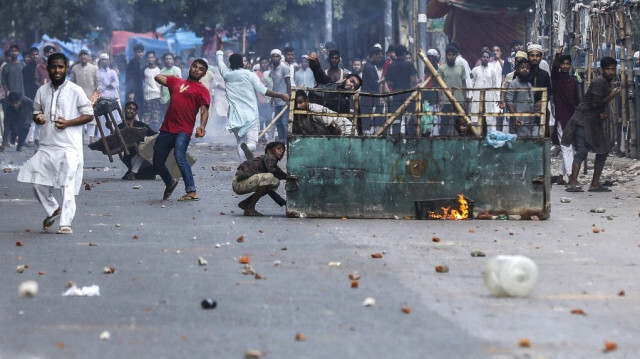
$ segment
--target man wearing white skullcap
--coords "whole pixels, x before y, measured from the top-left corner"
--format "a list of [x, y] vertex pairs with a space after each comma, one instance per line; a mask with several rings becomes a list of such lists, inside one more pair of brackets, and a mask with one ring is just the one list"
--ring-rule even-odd
[[[535, 44], [529, 44], [527, 50], [528, 58], [530, 65], [530, 70], [529, 81], [533, 87], [540, 87], [547, 88], [548, 97], [550, 100], [551, 90], [551, 81], [549, 72], [541, 67], [542, 55], [542, 46]], [[540, 110], [542, 96], [542, 92], [537, 91], [533, 93], [536, 112]], [[549, 116], [546, 116], [545, 133], [545, 137], [549, 137], [549, 128], [548, 124]]]

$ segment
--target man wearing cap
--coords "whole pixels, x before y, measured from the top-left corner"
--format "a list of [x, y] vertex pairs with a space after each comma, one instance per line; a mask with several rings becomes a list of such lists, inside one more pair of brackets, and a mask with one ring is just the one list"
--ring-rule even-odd
[[[509, 83], [516, 77], [515, 65], [513, 65], [514, 70], [507, 74], [505, 76], [501, 86], [503, 90], [509, 88]], [[506, 117], [506, 122], [503, 126], [502, 132], [507, 133], [515, 133], [514, 130], [515, 130], [513, 117]], [[508, 108], [506, 106], [506, 92], [501, 90], [500, 97], [500, 101], [498, 104], [499, 108], [505, 110], [503, 111], [508, 112]], [[517, 64], [520, 60], [527, 59], [527, 54], [523, 51], [519, 51], [515, 53], [513, 58]], [[507, 64], [507, 61], [504, 62]]]
[[[547, 93], [550, 99], [551, 95], [551, 81], [549, 72], [540, 67], [543, 53], [542, 50], [542, 46], [537, 44], [530, 44], [527, 49], [527, 53], [530, 66], [529, 81], [534, 88], [537, 87], [547, 88]], [[542, 92], [538, 91], [534, 91], [534, 96], [535, 110], [540, 112], [541, 108]], [[548, 124], [549, 120], [549, 116], [545, 116], [546, 120], [544, 137], [549, 137], [549, 128]], [[547, 109], [541, 109], [545, 111]]]
[[[279, 49], [273, 49], [270, 54], [272, 66], [272, 69], [269, 75], [273, 82], [273, 92], [280, 93], [290, 94], [291, 92], [290, 71], [288, 66], [281, 62], [282, 54]], [[276, 123], [276, 127], [278, 135], [278, 141], [286, 143], [287, 137], [288, 125], [289, 109], [287, 109], [278, 120]], [[272, 98], [271, 100], [274, 107], [274, 112], [277, 116], [288, 104], [280, 98]]]
[[307, 55], [302, 55], [301, 67], [294, 75], [295, 79], [295, 83], [296, 83], [298, 87], [311, 88], [315, 87], [315, 81], [314, 76], [312, 71], [309, 67], [309, 61]]
[[33, 109], [33, 102], [25, 96], [16, 92], [12, 92], [0, 101], [4, 114], [4, 132], [2, 135], [2, 148], [7, 147], [9, 140], [17, 137], [16, 150], [21, 151], [28, 133], [30, 125], [32, 121]]
[[[98, 74], [98, 67], [90, 62], [91, 58], [87, 50], [81, 50], [79, 54], [79, 62], [73, 65], [69, 72], [70, 80], [80, 86], [90, 100], [94, 100], [94, 94], [97, 94], [99, 81]], [[95, 124], [95, 119], [89, 123], [85, 124], [85, 130], [89, 137], [89, 142], [94, 142]]]
[[[115, 71], [109, 67], [110, 63], [110, 58], [107, 53], [103, 53], [99, 56], [98, 67], [98, 89], [97, 87], [98, 98], [116, 99], [119, 103], [118, 87], [119, 89], [119, 77]], [[101, 120], [102, 128], [105, 129], [104, 125], [106, 120], [104, 116], [100, 116], [99, 121]], [[116, 121], [120, 121], [119, 115], [116, 113], [115, 117]], [[97, 136], [101, 136], [101, 134], [97, 132]]]

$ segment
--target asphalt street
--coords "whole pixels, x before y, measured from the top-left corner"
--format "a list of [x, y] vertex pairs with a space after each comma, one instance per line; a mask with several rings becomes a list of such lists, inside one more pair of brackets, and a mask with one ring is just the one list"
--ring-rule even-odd
[[[228, 136], [219, 135], [194, 142], [189, 151], [198, 159], [193, 169], [201, 201], [188, 203], [175, 201], [184, 189], [182, 181], [169, 201], [161, 201], [164, 186], [161, 181], [121, 181], [126, 169], [117, 159], [111, 164], [103, 154], [86, 149], [84, 179], [89, 189], [81, 189], [72, 235], [47, 234], [40, 229], [45, 214], [29, 186], [15, 181], [19, 167], [34, 151], [15, 152], [14, 147], [0, 154], [0, 168], [12, 168], [11, 173], [0, 173], [0, 289], [0, 359], [55, 358], [244, 358], [249, 349], [266, 358], [637, 358], [640, 354], [640, 268], [640, 194], [632, 184], [613, 187], [613, 193], [566, 193], [563, 187], [552, 187], [551, 219], [540, 221], [475, 220], [459, 221], [374, 220], [285, 218], [285, 211], [266, 197], [256, 206], [266, 217], [243, 217], [230, 184], [239, 160]], [[525, 298], [497, 298], [483, 284], [482, 271], [490, 257], [501, 254], [521, 254], [536, 261], [540, 279], [533, 293]], [[63, 297], [68, 281], [81, 286], [99, 285], [100, 296]], [[35, 280], [40, 286], [35, 298], [21, 298], [17, 288], [26, 280]], [[200, 302], [208, 297], [218, 302], [215, 309], [203, 310]], [[435, 266], [448, 266], [449, 273], [437, 273]], [[366, 298], [375, 298], [375, 306], [363, 306]], [[359, 275], [356, 289], [348, 275]], [[473, 251], [482, 251], [487, 257], [471, 257]], [[248, 257], [253, 273], [240, 260]], [[28, 265], [22, 274], [15, 270], [19, 265]], [[561, 197], [571, 198], [570, 203], [561, 203]], [[597, 208], [605, 209], [604, 213], [590, 212]], [[199, 257], [208, 262], [200, 266]]]

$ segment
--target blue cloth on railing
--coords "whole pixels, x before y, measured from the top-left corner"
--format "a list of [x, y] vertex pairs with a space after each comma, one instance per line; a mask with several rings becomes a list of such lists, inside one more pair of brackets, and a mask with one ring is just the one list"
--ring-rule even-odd
[[508, 148], [512, 148], [513, 142], [515, 142], [517, 138], [516, 134], [503, 133], [503, 132], [494, 130], [489, 132], [485, 140], [485, 146], [491, 146], [495, 148], [502, 147], [506, 145]]

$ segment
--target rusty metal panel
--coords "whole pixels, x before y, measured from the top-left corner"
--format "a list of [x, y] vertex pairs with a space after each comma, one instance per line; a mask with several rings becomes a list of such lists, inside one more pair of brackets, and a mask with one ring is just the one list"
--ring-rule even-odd
[[542, 138], [517, 139], [512, 148], [503, 147], [496, 149], [485, 145], [481, 138], [421, 138], [401, 139], [386, 137], [315, 137], [289, 136], [287, 168], [289, 173], [297, 179], [286, 182], [288, 216], [370, 218], [415, 218], [414, 202], [434, 198], [451, 198], [461, 193], [475, 201], [474, 214], [517, 214], [525, 218], [535, 215], [542, 219], [548, 218], [550, 213], [549, 195], [550, 189], [549, 140]]

